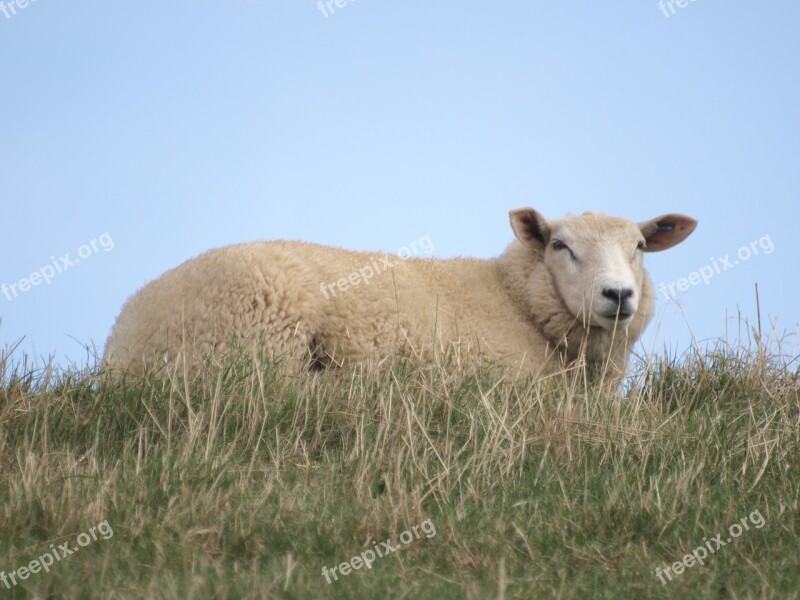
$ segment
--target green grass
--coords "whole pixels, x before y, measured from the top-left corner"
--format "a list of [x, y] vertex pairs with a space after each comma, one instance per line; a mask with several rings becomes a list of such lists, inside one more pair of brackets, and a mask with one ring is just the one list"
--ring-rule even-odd
[[[454, 368], [399, 363], [380, 369], [283, 377], [269, 364], [239, 361], [187, 384], [169, 373], [122, 383], [97, 371], [53, 374], [0, 355], [0, 570], [10, 573], [65, 541], [74, 547], [78, 535], [105, 520], [114, 532], [8, 589], [0, 581], [0, 597], [203, 598], [795, 598], [800, 597], [800, 473], [800, 401], [797, 366], [786, 369], [763, 353], [723, 347], [677, 360], [654, 356], [639, 364], [625, 393], [611, 394], [575, 385], [568, 376], [518, 383], [504, 382], [491, 367], [472, 375]], [[765, 521], [663, 585], [654, 570], [668, 566], [756, 510]], [[321, 573], [429, 519], [436, 531], [329, 584]]]

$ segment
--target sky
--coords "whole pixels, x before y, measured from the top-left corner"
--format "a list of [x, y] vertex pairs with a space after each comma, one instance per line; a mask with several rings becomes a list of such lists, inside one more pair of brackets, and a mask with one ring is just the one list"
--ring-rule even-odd
[[295, 239], [355, 249], [393, 252], [428, 235], [436, 257], [495, 257], [513, 240], [507, 211], [529, 205], [550, 219], [592, 210], [642, 221], [666, 213], [687, 213], [700, 221], [696, 232], [678, 247], [645, 256], [655, 287], [673, 285], [673, 300], [658, 292], [656, 318], [642, 339], [641, 350], [683, 352], [695, 342], [738, 336], [737, 314], [755, 324], [757, 283], [763, 332], [797, 333], [800, 197], [800, 3], [707, 0], [594, 2], [509, 1], [505, 2], [345, 0], [320, 5], [317, 0], [141, 3], [2, 0], [0, 7], [0, 203], [3, 228], [0, 286], [0, 347], [63, 365], [86, 363], [86, 347], [101, 349], [126, 298], [159, 274], [208, 249], [249, 240]]

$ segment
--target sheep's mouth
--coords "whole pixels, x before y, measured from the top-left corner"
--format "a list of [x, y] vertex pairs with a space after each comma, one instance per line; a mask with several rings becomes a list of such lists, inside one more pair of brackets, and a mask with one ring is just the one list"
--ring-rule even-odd
[[614, 321], [619, 321], [623, 322], [631, 319], [634, 313], [627, 311], [615, 311], [602, 315], [602, 316], [607, 319]]

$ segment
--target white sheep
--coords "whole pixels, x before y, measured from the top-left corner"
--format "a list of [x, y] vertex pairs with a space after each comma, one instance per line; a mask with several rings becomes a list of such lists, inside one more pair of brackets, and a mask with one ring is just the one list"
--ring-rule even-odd
[[690, 217], [671, 213], [640, 224], [594, 212], [548, 222], [531, 207], [510, 211], [511, 226], [517, 237], [497, 259], [460, 258], [447, 260], [412, 258], [401, 260], [382, 254], [349, 251], [307, 243], [279, 241], [235, 245], [207, 252], [169, 271], [134, 294], [125, 305], [106, 344], [105, 361], [109, 368], [141, 372], [144, 367], [183, 358], [192, 367], [207, 358], [221, 358], [234, 347], [262, 343], [270, 356], [282, 355], [293, 368], [334, 366], [395, 356], [411, 356], [428, 362], [450, 347], [481, 359], [499, 359], [512, 374], [536, 372], [551, 366], [560, 368], [584, 355], [588, 367], [606, 370], [614, 378], [623, 376], [630, 349], [652, 317], [654, 301], [652, 285], [642, 264], [644, 252], [661, 251], [682, 242], [698, 224]]

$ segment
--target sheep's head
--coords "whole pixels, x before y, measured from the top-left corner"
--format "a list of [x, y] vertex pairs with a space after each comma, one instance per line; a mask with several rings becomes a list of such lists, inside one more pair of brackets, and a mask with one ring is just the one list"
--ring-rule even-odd
[[639, 307], [645, 273], [643, 267], [643, 253], [665, 250], [679, 243], [691, 234], [698, 223], [694, 218], [677, 214], [669, 214], [638, 224], [626, 219], [591, 213], [548, 221], [532, 208], [523, 208], [509, 212], [511, 225], [517, 238], [524, 244], [537, 250], [552, 277], [557, 292], [570, 312], [586, 325], [594, 325], [610, 330], [630, 324]]

